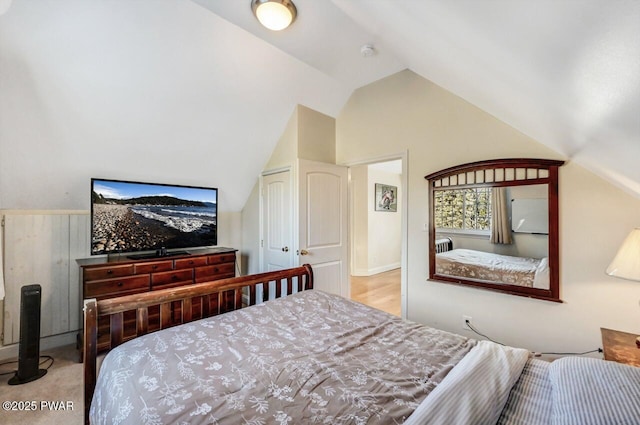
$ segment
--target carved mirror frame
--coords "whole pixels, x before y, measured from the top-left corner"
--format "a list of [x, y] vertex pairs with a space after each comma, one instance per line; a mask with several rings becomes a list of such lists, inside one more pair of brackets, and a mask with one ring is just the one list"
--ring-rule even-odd
[[[510, 294], [557, 302], [561, 302], [559, 288], [559, 229], [558, 198], [558, 169], [565, 161], [542, 159], [511, 158], [475, 162], [451, 167], [425, 176], [429, 183], [429, 280], [492, 290]], [[502, 187], [526, 185], [539, 185], [546, 184], [548, 188], [548, 236], [549, 290], [507, 284], [473, 280], [467, 278], [436, 273], [436, 234], [434, 209], [435, 195], [438, 190], [447, 190], [480, 187]]]

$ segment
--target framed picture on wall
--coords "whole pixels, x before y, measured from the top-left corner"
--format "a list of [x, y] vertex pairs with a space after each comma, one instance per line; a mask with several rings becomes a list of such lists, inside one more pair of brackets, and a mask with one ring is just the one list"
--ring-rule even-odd
[[388, 185], [377, 183], [375, 185], [375, 211], [380, 211], [397, 212], [397, 187], [395, 186]]

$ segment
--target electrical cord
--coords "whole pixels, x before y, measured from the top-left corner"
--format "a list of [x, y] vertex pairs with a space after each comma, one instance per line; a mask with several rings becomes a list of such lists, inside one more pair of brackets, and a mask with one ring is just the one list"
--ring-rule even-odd
[[483, 337], [490, 341], [500, 345], [504, 346], [506, 345], [502, 343], [494, 340], [489, 337], [488, 336], [483, 334], [478, 331], [472, 326], [470, 321], [467, 319], [465, 319], [465, 323], [469, 328], [471, 330], [478, 335]]
[[[601, 353], [603, 352], [602, 348], [598, 348], [593, 350], [582, 352], [534, 352], [533, 354], [537, 357], [544, 355], [584, 355], [593, 353], [597, 352]], [[486, 335], [480, 332], [473, 327], [468, 319], [465, 319], [465, 323], [469, 328], [472, 331], [478, 335], [483, 337], [490, 341], [500, 345], [505, 346], [505, 344], [499, 342], [492, 339]]]
[[[40, 356], [40, 359], [44, 359], [45, 360], [40, 360], [39, 364], [39, 366], [41, 366], [46, 363], [50, 361], [49, 365], [44, 368], [47, 369], [47, 370], [52, 367], [54, 363], [54, 359], [53, 357], [48, 355], [43, 355], [45, 356]], [[14, 361], [9, 361], [1, 363], [0, 362], [0, 367], [10, 364], [19, 363], [19, 359]], [[0, 373], [0, 376], [8, 375], [17, 373], [17, 369], [7, 372]]]
[[543, 355], [584, 355], [597, 352], [601, 353], [603, 352], [602, 348], [598, 348], [593, 350], [582, 352], [577, 352], [573, 353], [569, 352], [565, 353], [561, 352], [543, 352], [539, 353], [535, 352], [536, 356]]

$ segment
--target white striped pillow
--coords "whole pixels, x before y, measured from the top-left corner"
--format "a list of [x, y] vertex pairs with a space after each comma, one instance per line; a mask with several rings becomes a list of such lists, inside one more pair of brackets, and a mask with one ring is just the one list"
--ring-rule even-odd
[[609, 425], [636, 425], [640, 423], [640, 368], [593, 358], [566, 357], [553, 362], [549, 369], [549, 376], [552, 386], [553, 402], [552, 425]]

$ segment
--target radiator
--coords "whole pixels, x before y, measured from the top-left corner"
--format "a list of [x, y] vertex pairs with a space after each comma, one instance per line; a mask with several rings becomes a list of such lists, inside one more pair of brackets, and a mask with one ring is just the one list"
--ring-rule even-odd
[[453, 243], [451, 239], [449, 238], [443, 238], [439, 239], [435, 240], [436, 253], [440, 253], [452, 250], [453, 248]]

